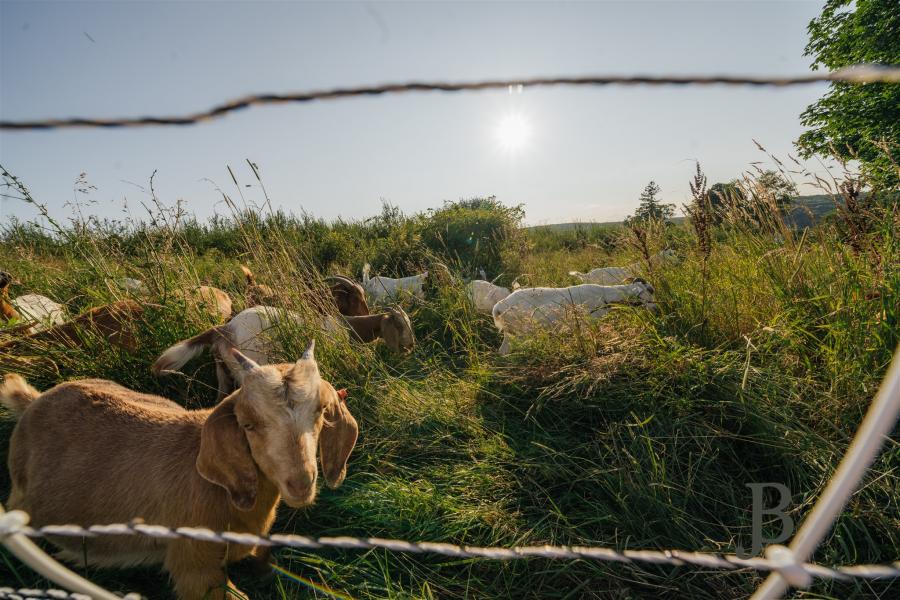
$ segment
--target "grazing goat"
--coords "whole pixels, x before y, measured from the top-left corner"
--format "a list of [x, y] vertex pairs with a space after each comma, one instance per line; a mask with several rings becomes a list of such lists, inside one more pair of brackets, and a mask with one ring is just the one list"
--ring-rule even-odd
[[178, 293], [184, 297], [186, 303], [196, 308], [200, 311], [210, 314], [220, 322], [227, 320], [232, 317], [232, 301], [229, 295], [221, 289], [215, 287], [203, 285], [195, 288], [190, 288]]
[[133, 352], [138, 345], [134, 335], [134, 323], [143, 313], [143, 307], [133, 300], [124, 300], [91, 309], [62, 324], [10, 341], [0, 344], [0, 353], [8, 354], [10, 350], [23, 344], [61, 343], [73, 347], [81, 345], [84, 336], [97, 336], [106, 339], [109, 343]]
[[363, 269], [363, 286], [376, 302], [389, 298], [396, 298], [403, 293], [408, 293], [419, 298], [424, 298], [423, 284], [428, 277], [428, 272], [401, 278], [393, 278], [377, 276], [369, 278], [371, 267], [367, 262]]
[[[343, 316], [342, 320], [351, 331], [355, 339], [365, 343], [373, 342], [379, 338], [384, 339], [387, 346], [396, 353], [411, 351], [415, 344], [415, 337], [409, 317], [401, 307], [388, 307], [385, 312], [377, 314], [361, 316]], [[330, 328], [327, 324], [326, 329], [333, 329], [333, 324]]]
[[10, 274], [4, 271], [0, 271], [0, 315], [6, 321], [20, 320], [21, 316], [10, 301], [9, 294], [9, 286], [15, 282]]
[[598, 318], [608, 312], [611, 304], [642, 305], [655, 310], [654, 289], [642, 280], [635, 280], [632, 284], [611, 286], [585, 284], [563, 288], [522, 288], [496, 303], [491, 311], [495, 325], [505, 336], [499, 351], [501, 355], [509, 354], [511, 338], [517, 335], [530, 333], [537, 330], [548, 330], [562, 327], [569, 311], [592, 318]]
[[[172, 296], [183, 298], [186, 304], [195, 308], [220, 322], [228, 319], [233, 315], [231, 298], [224, 290], [211, 286], [202, 285], [195, 287], [190, 287], [183, 289], [175, 289], [171, 291]], [[150, 296], [150, 290], [144, 282], [138, 279], [125, 277], [114, 280], [117, 285], [133, 296]]]
[[329, 283], [329, 288], [334, 299], [336, 305], [340, 314], [347, 316], [364, 316], [369, 315], [369, 308], [366, 302], [365, 291], [359, 284], [344, 276], [337, 275], [326, 277], [325, 281]]
[[[638, 277], [644, 272], [644, 266], [640, 261], [624, 267], [601, 267], [590, 270], [588, 273], [581, 273], [577, 271], [570, 271], [569, 275], [574, 276], [584, 283], [588, 283], [604, 285], [613, 285], [625, 283], [629, 279]], [[674, 250], [666, 249], [652, 256], [650, 260], [652, 265], [657, 265], [675, 257]]]
[[8, 289], [11, 284], [16, 283], [10, 274], [0, 271], [0, 315], [5, 321], [22, 320], [22, 327], [17, 328], [17, 333], [26, 333], [40, 331], [61, 323], [65, 321], [65, 307], [42, 295], [36, 294], [26, 294], [10, 300]]
[[488, 281], [482, 280], [472, 280], [466, 286], [466, 292], [468, 296], [473, 303], [477, 311], [487, 314], [491, 314], [494, 305], [500, 300], [510, 295], [510, 290], [504, 287], [498, 286]]
[[257, 283], [254, 275], [248, 267], [241, 265], [240, 268], [246, 279], [247, 286], [245, 290], [246, 307], [250, 307], [262, 305], [268, 305], [273, 303], [277, 300], [274, 290], [270, 287], [266, 285]]
[[36, 294], [26, 294], [15, 298], [10, 302], [13, 309], [24, 323], [28, 323], [31, 332], [37, 332], [65, 322], [66, 318], [65, 308], [60, 304], [42, 295]]
[[[13, 486], [6, 506], [28, 512], [32, 525], [126, 523], [136, 518], [171, 527], [189, 526], [266, 535], [273, 524], [280, 499], [295, 508], [312, 505], [317, 494], [317, 446], [325, 481], [329, 487], [338, 487], [346, 476], [346, 464], [357, 440], [358, 425], [344, 403], [345, 391], [338, 391], [320, 375], [312, 343], [297, 363], [261, 366], [235, 350], [230, 354], [242, 373], [243, 386], [212, 409], [190, 411], [162, 397], [136, 392], [109, 381], [92, 379], [65, 382], [41, 394], [18, 375], [8, 375], [0, 388], [0, 402], [19, 416], [10, 441], [8, 467]], [[47, 537], [62, 549], [60, 558], [101, 567], [121, 567], [160, 563], [171, 574], [179, 600], [224, 599], [237, 591], [226, 575], [225, 564], [265, 553], [265, 548], [232, 543], [228, 545], [189, 540], [103, 535], [91, 538]]]
[[[259, 364], [268, 364], [275, 349], [272, 333], [281, 325], [290, 326], [292, 322], [298, 324], [302, 322], [302, 317], [297, 313], [272, 307], [258, 306], [244, 310], [225, 325], [214, 327], [191, 338], [177, 343], [166, 350], [153, 364], [152, 371], [158, 375], [163, 372], [176, 371], [206, 348], [210, 348], [215, 358], [219, 396], [223, 397], [241, 384], [241, 371], [230, 353], [230, 349], [237, 348]], [[349, 328], [357, 339], [364, 342], [369, 342], [381, 337], [393, 351], [398, 352], [412, 348], [415, 342], [410, 321], [405, 312], [398, 308], [391, 308], [388, 312], [374, 315], [351, 317], [342, 317], [344, 325], [337, 318], [326, 317], [322, 328], [329, 332], [342, 332]]]

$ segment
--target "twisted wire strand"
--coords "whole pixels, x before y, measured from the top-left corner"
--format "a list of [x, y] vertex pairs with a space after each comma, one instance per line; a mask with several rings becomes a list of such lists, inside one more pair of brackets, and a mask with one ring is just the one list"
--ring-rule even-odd
[[9, 587], [0, 587], [0, 600], [92, 600], [89, 596], [78, 593], [70, 593], [63, 590], [55, 589], [42, 589], [26, 588], [16, 589]]
[[431, 91], [448, 92], [564, 86], [667, 86], [708, 85], [785, 87], [823, 82], [843, 82], [855, 84], [882, 83], [900, 83], [900, 66], [874, 65], [858, 65], [829, 73], [812, 73], [793, 77], [724, 75], [704, 76], [652, 75], [618, 75], [487, 80], [463, 82], [439, 82], [417, 81], [370, 86], [344, 87], [305, 92], [257, 94], [229, 101], [202, 112], [178, 116], [154, 116], [119, 118], [80, 118], [29, 120], [0, 120], [0, 130], [42, 130], [68, 128], [115, 128], [157, 126], [184, 126], [209, 121], [252, 106], [334, 100], [342, 98]]
[[[215, 543], [287, 547], [303, 549], [337, 548], [347, 550], [363, 550], [380, 549], [393, 552], [416, 553], [430, 553], [459, 558], [479, 558], [493, 560], [513, 560], [531, 558], [598, 560], [625, 563], [667, 564], [674, 566], [690, 565], [699, 567], [731, 570], [748, 568], [768, 572], [779, 571], [785, 567], [783, 563], [760, 557], [744, 558], [729, 554], [672, 550], [617, 550], [603, 547], [542, 545], [538, 546], [498, 547], [463, 546], [438, 542], [412, 542], [403, 540], [344, 536], [328, 537], [314, 537], [291, 534], [273, 534], [266, 536], [235, 532], [215, 532], [206, 528], [184, 527], [174, 528], [135, 521], [127, 524], [94, 525], [87, 527], [75, 525], [50, 525], [34, 528], [23, 525], [6, 533], [21, 533], [32, 538], [52, 536], [83, 537], [90, 538], [105, 535], [137, 535], [165, 539], [186, 539]], [[900, 577], [900, 561], [885, 565], [856, 565], [832, 568], [810, 563], [790, 566], [801, 568], [813, 578], [833, 580], [892, 578]]]

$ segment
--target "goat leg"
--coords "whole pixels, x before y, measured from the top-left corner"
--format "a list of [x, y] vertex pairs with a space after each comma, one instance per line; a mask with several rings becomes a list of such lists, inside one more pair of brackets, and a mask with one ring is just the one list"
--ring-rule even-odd
[[250, 570], [254, 577], [265, 580], [274, 576], [274, 570], [270, 564], [272, 557], [272, 550], [270, 546], [256, 546], [248, 558]]
[[236, 588], [229, 579], [224, 569], [225, 558], [225, 546], [212, 543], [178, 540], [170, 543], [165, 562], [165, 568], [171, 574], [178, 600], [231, 600], [235, 598], [249, 600], [248, 596]]

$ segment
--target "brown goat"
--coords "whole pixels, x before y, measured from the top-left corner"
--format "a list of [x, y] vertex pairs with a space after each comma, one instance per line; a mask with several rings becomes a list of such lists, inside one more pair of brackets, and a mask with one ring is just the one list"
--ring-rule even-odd
[[326, 277], [325, 281], [329, 283], [329, 288], [334, 299], [336, 305], [340, 314], [347, 316], [365, 316], [370, 314], [369, 308], [366, 301], [365, 292], [361, 285], [346, 277], [337, 275]]
[[143, 306], [132, 300], [123, 300], [99, 307], [92, 308], [67, 322], [18, 339], [0, 344], [0, 350], [4, 350], [24, 342], [60, 342], [70, 345], [78, 345], [84, 333], [97, 335], [106, 339], [112, 344], [130, 351], [134, 350], [137, 344], [131, 326], [143, 313]]
[[129, 351], [134, 351], [138, 345], [134, 333], [134, 323], [143, 313], [143, 307], [133, 300], [125, 300], [91, 309], [67, 322], [33, 333], [28, 333], [29, 324], [18, 327], [19, 337], [8, 338], [0, 344], [0, 369], [7, 371], [25, 369], [37, 362], [51, 365], [56, 368], [55, 363], [50, 359], [45, 351], [47, 344], [60, 344], [71, 347], [76, 347], [82, 344], [84, 339], [93, 337], [106, 339], [109, 343]]
[[[33, 525], [64, 523], [86, 525], [130, 521], [135, 518], [171, 527], [190, 526], [266, 535], [272, 525], [281, 497], [291, 507], [305, 507], [315, 502], [317, 481], [316, 450], [318, 445], [324, 479], [330, 487], [338, 487], [346, 476], [346, 464], [358, 436], [358, 425], [333, 385], [321, 378], [311, 345], [297, 363], [260, 366], [235, 350], [232, 355], [243, 371], [243, 387], [211, 409], [190, 411], [162, 397], [142, 394], [105, 380], [85, 380], [63, 383], [41, 394], [17, 375], [8, 375], [0, 390], [0, 401], [20, 417], [11, 436], [8, 466], [13, 485], [7, 506], [29, 512]], [[264, 553], [265, 548], [234, 544], [226, 545], [180, 539], [159, 539], [134, 536], [111, 536], [82, 539], [49, 536], [48, 540], [62, 548], [61, 558], [99, 566], [118, 567], [160, 562], [172, 577], [179, 600], [224, 599], [230, 584], [224, 564]]]
[[240, 267], [246, 279], [247, 286], [245, 290], [246, 307], [251, 307], [261, 305], [271, 305], [277, 298], [275, 293], [271, 287], [262, 284], [258, 284], [253, 273], [248, 267], [241, 265]]
[[403, 352], [411, 350], [415, 344], [415, 338], [408, 315], [400, 307], [390, 307], [383, 313], [364, 316], [346, 316], [342, 317], [353, 333], [355, 338], [365, 343], [369, 343], [383, 337], [387, 346], [394, 352]]
[[[231, 297], [224, 291], [213, 286], [201, 285], [182, 288], [175, 288], [170, 291], [172, 297], [183, 299], [187, 305], [197, 309], [200, 313], [205, 313], [219, 322], [229, 319], [233, 314]], [[150, 297], [151, 289], [140, 279], [126, 277], [115, 280], [119, 287], [123, 289], [132, 296]]]
[[228, 294], [222, 290], [215, 287], [202, 285], [202, 286], [187, 289], [182, 292], [184, 298], [187, 303], [195, 307], [202, 312], [208, 313], [220, 322], [230, 319], [233, 313], [232, 308], [232, 301]]
[[0, 316], [6, 321], [20, 320], [21, 316], [11, 302], [9, 296], [9, 286], [15, 282], [10, 274], [4, 271], [0, 271]]

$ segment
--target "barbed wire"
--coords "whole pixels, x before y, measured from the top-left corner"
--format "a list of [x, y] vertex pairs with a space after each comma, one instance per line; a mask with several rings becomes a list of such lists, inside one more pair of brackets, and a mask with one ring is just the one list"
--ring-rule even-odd
[[[0, 600], [94, 600], [91, 596], [76, 592], [69, 592], [58, 589], [45, 589], [0, 587]], [[145, 600], [140, 594], [134, 593], [130, 593], [120, 597], [124, 600]]]
[[743, 558], [730, 554], [672, 550], [617, 550], [605, 547], [575, 546], [554, 546], [550, 545], [505, 547], [464, 546], [438, 542], [414, 542], [392, 539], [344, 536], [330, 537], [314, 537], [292, 534], [273, 534], [265, 536], [235, 532], [217, 532], [204, 528], [180, 527], [146, 524], [138, 520], [127, 524], [94, 525], [87, 527], [75, 525], [50, 525], [34, 528], [21, 524], [27, 521], [27, 515], [21, 511], [10, 511], [5, 519], [0, 516], [0, 537], [20, 533], [32, 538], [57, 536], [91, 538], [108, 535], [137, 535], [160, 539], [185, 539], [206, 542], [255, 546], [278, 546], [305, 549], [333, 548], [347, 550], [366, 550], [379, 549], [397, 552], [421, 554], [429, 553], [458, 558], [478, 558], [492, 560], [514, 560], [530, 558], [563, 559], [577, 559], [629, 563], [667, 564], [674, 566], [692, 565], [701, 567], [731, 570], [746, 568], [769, 572], [776, 571], [792, 579], [791, 573], [797, 571], [800, 576], [831, 580], [894, 578], [900, 577], [900, 562], [883, 565], [857, 565], [832, 568], [811, 563], [795, 564], [788, 549], [780, 546], [781, 554], [776, 556]]
[[434, 91], [445, 92], [474, 91], [567, 86], [664, 86], [709, 85], [785, 87], [823, 82], [843, 82], [855, 84], [882, 83], [900, 83], [900, 66], [865, 64], [826, 73], [814, 73], [797, 76], [753, 76], [731, 75], [698, 76], [658, 75], [616, 75], [489, 80], [464, 82], [435, 82], [419, 81], [371, 86], [343, 87], [317, 91], [277, 94], [258, 94], [229, 101], [202, 112], [179, 116], [152, 116], [125, 118], [74, 118], [12, 121], [0, 119], [0, 130], [42, 130], [66, 128], [117, 128], [155, 126], [184, 126], [209, 121], [252, 106], [334, 100], [341, 98]]
[[77, 593], [69, 593], [63, 590], [51, 589], [44, 590], [40, 589], [26, 588], [16, 589], [9, 587], [0, 587], [0, 600], [92, 600], [89, 596]]

